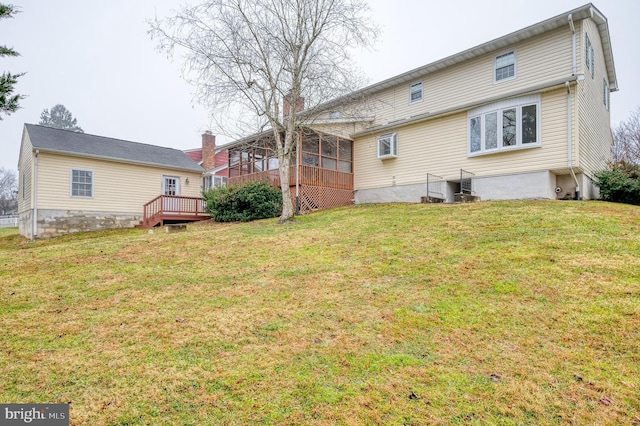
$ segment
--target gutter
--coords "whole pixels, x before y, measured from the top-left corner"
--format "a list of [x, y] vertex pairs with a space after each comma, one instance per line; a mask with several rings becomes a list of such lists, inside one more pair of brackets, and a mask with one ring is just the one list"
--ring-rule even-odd
[[442, 110], [432, 113], [428, 112], [404, 119], [399, 120], [383, 125], [378, 125], [350, 135], [351, 138], [359, 137], [382, 132], [404, 126], [420, 123], [429, 120], [465, 111], [493, 103], [502, 100], [553, 89], [557, 87], [561, 87], [567, 82], [572, 82], [578, 80], [574, 74], [573, 76], [557, 79], [523, 89], [496, 96], [478, 101]]
[[[565, 84], [567, 91], [567, 164], [576, 186], [574, 199], [579, 200], [580, 198], [580, 186], [574, 171], [573, 166], [572, 150], [573, 150], [572, 142], [573, 136], [572, 132], [573, 128], [572, 117], [572, 103], [571, 86], [570, 81], [566, 81]], [[577, 71], [576, 58], [577, 54], [576, 49], [576, 33], [572, 15], [570, 13], [567, 18], [572, 34], [572, 74], [575, 78]]]

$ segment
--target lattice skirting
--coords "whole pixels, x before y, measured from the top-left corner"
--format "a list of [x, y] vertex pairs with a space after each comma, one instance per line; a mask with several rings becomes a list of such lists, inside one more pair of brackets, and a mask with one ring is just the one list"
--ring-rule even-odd
[[[354, 194], [352, 190], [346, 190], [322, 187], [304, 185], [300, 187], [300, 211], [304, 213], [315, 210], [332, 208], [336, 207], [349, 205], [353, 203]], [[295, 188], [292, 188], [292, 196], [294, 205], [295, 207]]]

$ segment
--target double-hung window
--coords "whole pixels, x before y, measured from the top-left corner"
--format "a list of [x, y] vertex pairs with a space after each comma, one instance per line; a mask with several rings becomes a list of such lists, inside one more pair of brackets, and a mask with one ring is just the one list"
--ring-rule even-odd
[[472, 156], [524, 148], [540, 146], [540, 96], [527, 96], [490, 105], [470, 111], [468, 115], [468, 155]]
[[591, 43], [589, 38], [587, 34], [585, 34], [585, 56], [586, 66], [589, 71], [590, 71], [592, 78], [594, 77], [594, 51]]
[[422, 82], [417, 82], [419, 83], [415, 83], [410, 86], [410, 103], [414, 103], [417, 102], [422, 101], [423, 97], [423, 87]]
[[71, 169], [71, 186], [70, 190], [72, 198], [73, 197], [93, 198], [93, 188], [94, 182], [93, 175], [93, 171], [76, 169]]
[[397, 157], [398, 153], [398, 144], [397, 133], [395, 132], [380, 136], [377, 141], [378, 149], [378, 158], [381, 159], [393, 158]]
[[516, 52], [513, 51], [500, 55], [495, 58], [494, 67], [495, 65], [494, 81], [497, 82], [515, 78], [515, 53]]

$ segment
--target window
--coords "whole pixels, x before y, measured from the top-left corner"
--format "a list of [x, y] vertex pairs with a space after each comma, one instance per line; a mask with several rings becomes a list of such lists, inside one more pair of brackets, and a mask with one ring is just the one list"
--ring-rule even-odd
[[378, 158], [382, 159], [389, 158], [393, 158], [397, 157], [398, 150], [397, 143], [397, 133], [391, 133], [380, 136], [377, 141], [378, 149]]
[[412, 103], [422, 101], [423, 97], [422, 81], [418, 83], [412, 84], [410, 87], [410, 103]]
[[587, 34], [585, 34], [585, 58], [587, 69], [590, 70], [592, 78], [594, 77], [594, 51], [591, 43], [589, 38]]
[[71, 169], [71, 197], [78, 197], [93, 198], [93, 172], [85, 170]]
[[521, 98], [502, 102], [473, 110], [468, 113], [469, 127], [468, 152], [471, 156], [522, 148], [540, 146], [539, 131], [540, 119], [539, 96], [528, 96]]
[[515, 52], [514, 51], [495, 57], [495, 82], [511, 79], [515, 77]]
[[603, 102], [605, 106], [607, 111], [609, 111], [610, 107], [610, 92], [609, 87], [605, 79], [603, 79]]
[[203, 177], [203, 190], [208, 190], [216, 188], [226, 187], [227, 181], [227, 177], [221, 176], [209, 175]]

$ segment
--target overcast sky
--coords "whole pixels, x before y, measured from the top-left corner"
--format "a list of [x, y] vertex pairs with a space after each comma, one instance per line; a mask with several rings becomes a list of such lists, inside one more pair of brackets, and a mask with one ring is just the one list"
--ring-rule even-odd
[[[86, 133], [182, 149], [197, 148], [201, 143], [201, 133], [209, 128], [210, 120], [206, 110], [192, 103], [193, 89], [182, 80], [179, 59], [172, 62], [155, 49], [156, 44], [148, 36], [148, 18], [168, 16], [184, 2], [177, 0], [120, 0], [98, 1], [76, 0], [0, 0], [21, 7], [22, 12], [13, 19], [0, 21], [0, 45], [11, 46], [23, 56], [16, 58], [0, 58], [0, 71], [26, 72], [16, 86], [17, 92], [27, 96], [21, 103], [22, 109], [0, 121], [0, 166], [16, 170], [23, 123], [37, 124], [42, 110], [60, 103], [69, 109]], [[514, 0], [508, 1], [448, 0], [443, 2], [410, 0], [370, 0], [374, 20], [383, 29], [374, 51], [354, 53], [353, 60], [363, 69], [371, 84], [467, 49], [576, 8], [587, 2], [576, 0]], [[593, 3], [608, 19], [620, 92], [611, 94], [611, 117], [614, 126], [640, 105], [640, 57], [638, 53], [640, 0], [601, 0]]]

